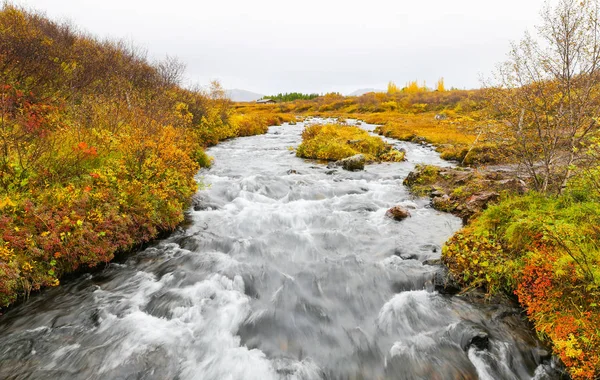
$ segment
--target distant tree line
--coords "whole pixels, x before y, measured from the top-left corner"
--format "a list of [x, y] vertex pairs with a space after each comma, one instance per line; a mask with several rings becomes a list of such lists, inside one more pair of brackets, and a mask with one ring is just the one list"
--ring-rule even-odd
[[265, 99], [272, 99], [276, 101], [283, 102], [288, 102], [298, 100], [311, 100], [320, 96], [319, 94], [315, 93], [309, 94], [305, 94], [297, 92], [290, 93], [280, 93], [276, 95], [268, 96], [262, 98]]

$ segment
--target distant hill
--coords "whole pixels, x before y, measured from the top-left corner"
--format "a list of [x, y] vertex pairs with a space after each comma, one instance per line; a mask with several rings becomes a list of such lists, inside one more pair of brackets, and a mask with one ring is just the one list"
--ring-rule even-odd
[[380, 93], [386, 92], [385, 90], [372, 88], [367, 88], [363, 89], [359, 89], [347, 95], [350, 96], [360, 96], [367, 93], [371, 92], [375, 92]]
[[240, 89], [231, 89], [226, 91], [227, 95], [232, 101], [241, 102], [252, 102], [262, 98], [264, 95]]

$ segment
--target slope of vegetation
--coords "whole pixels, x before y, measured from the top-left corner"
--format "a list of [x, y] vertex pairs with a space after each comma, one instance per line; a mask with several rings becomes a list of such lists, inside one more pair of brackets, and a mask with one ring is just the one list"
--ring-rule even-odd
[[448, 242], [443, 252], [443, 259], [462, 284], [468, 287], [484, 287], [491, 293], [502, 291], [515, 294], [526, 310], [541, 337], [550, 339], [554, 346], [555, 351], [567, 366], [574, 378], [591, 379], [599, 369], [600, 357], [600, 254], [600, 207], [600, 191], [588, 183], [583, 186], [574, 186], [567, 192], [559, 196], [547, 196], [534, 192], [522, 197], [511, 197], [490, 208]]
[[336, 124], [330, 124], [326, 125], [315, 125], [309, 126], [302, 132], [302, 143], [297, 149], [296, 153], [298, 157], [337, 161], [358, 154], [363, 154], [367, 160], [371, 160], [400, 162], [404, 160], [404, 153], [399, 151], [394, 150], [391, 146], [376, 136], [372, 136], [366, 131], [358, 127]]
[[134, 50], [119, 42], [101, 41], [77, 32], [68, 25], [55, 23], [41, 16], [6, 4], [0, 11], [0, 306], [5, 306], [41, 287], [58, 285], [63, 274], [111, 260], [116, 251], [124, 250], [153, 238], [159, 231], [173, 229], [183, 218], [183, 210], [197, 187], [194, 177], [199, 167], [211, 164], [202, 148], [233, 136], [263, 133], [271, 119], [247, 115], [236, 115], [217, 83], [207, 92], [189, 91], [178, 86], [183, 67], [172, 59], [153, 65]]

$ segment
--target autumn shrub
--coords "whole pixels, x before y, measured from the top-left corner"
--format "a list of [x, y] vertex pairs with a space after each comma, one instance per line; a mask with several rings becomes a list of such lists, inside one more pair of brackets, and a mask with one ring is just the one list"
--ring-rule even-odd
[[379, 129], [379, 133], [402, 140], [412, 140], [419, 138], [430, 143], [438, 145], [446, 145], [467, 147], [474, 142], [477, 137], [476, 127], [471, 123], [456, 123], [447, 120], [441, 121], [435, 119], [433, 114], [425, 114], [416, 116], [397, 116], [392, 119], [388, 119]]
[[183, 211], [199, 185], [193, 178], [199, 168], [212, 163], [203, 148], [231, 137], [266, 132], [264, 119], [240, 121], [221, 87], [215, 82], [207, 91], [193, 91], [176, 86], [180, 68], [174, 61], [152, 64], [134, 49], [120, 42], [100, 41], [79, 34], [67, 25], [55, 23], [40, 15], [5, 4], [0, 13], [0, 308], [43, 287], [57, 285], [64, 274], [110, 261], [116, 252], [126, 250], [155, 237], [160, 232], [174, 229], [183, 219]]
[[310, 158], [326, 160], [338, 160], [358, 154], [364, 154], [368, 160], [401, 161], [405, 158], [403, 152], [394, 151], [391, 147], [376, 136], [372, 136], [366, 131], [357, 127], [338, 124], [330, 124], [326, 125], [312, 125], [305, 128], [302, 135], [302, 143], [297, 149], [297, 156], [306, 158]]
[[468, 287], [481, 287], [492, 293], [503, 291], [516, 295], [533, 323], [541, 338], [549, 340], [574, 379], [592, 379], [600, 374], [600, 333], [597, 328], [600, 324], [600, 242], [600, 210], [597, 206], [600, 199], [593, 189], [593, 185], [584, 179], [560, 196], [550, 197], [535, 193], [520, 197], [510, 197], [489, 208], [479, 217], [452, 238], [443, 249], [443, 259], [459, 282]]
[[237, 136], [249, 136], [259, 134], [264, 134], [268, 129], [268, 123], [265, 117], [259, 114], [239, 115], [237, 114], [232, 117], [231, 122], [236, 125], [237, 129]]
[[393, 149], [389, 149], [386, 153], [382, 154], [379, 156], [379, 160], [387, 162], [401, 162], [405, 160], [405, 153], [404, 151], [400, 151]]
[[271, 114], [266, 116], [267, 125], [270, 126], [276, 126], [281, 125], [284, 123], [288, 123], [294, 121], [295, 121], [295, 116], [291, 114], [279, 113], [274, 113], [276, 114]]
[[[277, 126], [296, 121], [296, 109], [293, 103], [287, 103], [274, 105], [270, 104], [244, 103], [237, 103], [234, 108], [233, 115], [233, 124], [237, 124], [241, 125], [240, 136], [246, 136], [259, 133], [265, 133], [270, 126]], [[253, 130], [258, 133], [246, 133]]]

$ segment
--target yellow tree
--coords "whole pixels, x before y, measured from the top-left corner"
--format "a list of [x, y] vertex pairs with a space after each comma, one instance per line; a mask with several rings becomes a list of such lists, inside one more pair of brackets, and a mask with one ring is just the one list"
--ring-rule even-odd
[[387, 92], [389, 95], [393, 95], [399, 92], [400, 90], [397, 86], [393, 81], [391, 81], [388, 83]]
[[444, 82], [444, 78], [443, 77], [439, 79], [436, 85], [436, 89], [438, 92], [442, 92], [446, 91]]
[[427, 91], [426, 82], [423, 82], [423, 86], [419, 85], [418, 81], [414, 80], [407, 83], [406, 88], [405, 86], [404, 92], [409, 93], [414, 93], [425, 92]]

